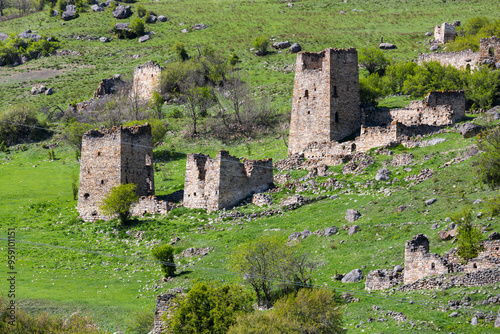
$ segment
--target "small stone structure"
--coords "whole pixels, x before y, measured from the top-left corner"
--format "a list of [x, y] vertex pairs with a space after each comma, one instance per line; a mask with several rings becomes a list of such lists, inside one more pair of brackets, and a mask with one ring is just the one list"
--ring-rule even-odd
[[154, 92], [157, 88], [157, 86], [162, 69], [160, 66], [153, 61], [149, 61], [143, 65], [139, 66], [134, 69], [133, 84], [131, 94], [131, 98], [140, 100], [147, 101], [151, 100]]
[[157, 296], [155, 313], [153, 330], [152, 333], [155, 334], [162, 334], [167, 328], [164, 323], [162, 319], [163, 315], [168, 312], [172, 305], [171, 306], [172, 300], [177, 296], [174, 294], [167, 293], [165, 294]]
[[361, 126], [358, 68], [358, 57], [356, 49], [335, 49], [329, 48], [318, 53], [302, 52], [298, 53], [295, 69], [295, 79], [290, 126], [289, 155], [302, 152], [307, 145], [312, 142], [329, 142], [333, 140], [340, 140], [356, 131]]
[[117, 93], [119, 90], [124, 88], [126, 83], [125, 82], [121, 80], [121, 76], [119, 74], [115, 74], [112, 78], [106, 79], [102, 79], [102, 80], [99, 84], [97, 89], [94, 93], [93, 98], [95, 99], [108, 95]]
[[248, 160], [244, 159], [241, 163], [238, 158], [229, 155], [228, 151], [219, 151], [215, 158], [202, 154], [188, 154], [186, 168], [186, 172], [183, 205], [188, 208], [200, 208], [212, 211], [233, 206], [243, 199], [253, 194], [267, 190], [273, 185], [273, 176], [272, 159], [256, 160]]
[[500, 40], [497, 36], [493, 36], [489, 38], [481, 38], [480, 41], [479, 57], [479, 61], [482, 62], [487, 59], [490, 59], [494, 63], [500, 62]]
[[121, 184], [134, 183], [137, 187], [137, 195], [142, 196], [149, 196], [154, 195], [154, 174], [152, 160], [152, 141], [151, 128], [149, 124], [139, 126], [127, 127], [114, 127], [110, 129], [98, 130], [91, 130], [83, 134], [80, 169], [80, 178], [78, 200], [78, 211], [83, 219], [87, 221], [91, 221], [108, 218], [99, 212], [99, 207], [105, 195], [115, 186]]
[[456, 38], [457, 34], [455, 30], [455, 25], [450, 24], [445, 22], [441, 25], [436, 25], [434, 31], [434, 37], [435, 41], [442, 44], [446, 44], [447, 42], [452, 41]]

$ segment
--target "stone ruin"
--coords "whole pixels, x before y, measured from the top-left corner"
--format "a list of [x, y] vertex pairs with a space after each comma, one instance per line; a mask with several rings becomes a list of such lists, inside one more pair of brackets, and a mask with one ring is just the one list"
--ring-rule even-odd
[[256, 160], [248, 160], [244, 159], [241, 163], [238, 158], [229, 155], [228, 151], [219, 151], [215, 158], [202, 154], [188, 154], [187, 158], [183, 205], [188, 208], [199, 208], [211, 211], [232, 207], [245, 198], [255, 193], [263, 192], [273, 186], [273, 170], [272, 159]]
[[500, 64], [500, 39], [495, 36], [488, 38], [480, 38], [480, 44], [479, 51], [475, 52], [470, 49], [456, 52], [438, 52], [426, 54], [419, 53], [418, 64], [421, 65], [426, 62], [435, 61], [439, 62], [442, 66], [452, 66], [459, 69], [476, 70], [480, 64], [494, 64], [498, 67], [500, 66], [495, 64]]
[[157, 90], [157, 87], [162, 69], [160, 66], [153, 61], [149, 61], [143, 65], [139, 66], [134, 69], [133, 82], [131, 94], [131, 99], [137, 99], [145, 101], [149, 101], [152, 97], [155, 90]]
[[[368, 275], [365, 284], [365, 289], [370, 290], [378, 290], [387, 289], [399, 284], [404, 283], [402, 290], [409, 290], [404, 286], [414, 285], [418, 288], [424, 287], [429, 288], [438, 287], [437, 284], [443, 284], [445, 278], [443, 275], [455, 272], [461, 272], [465, 274], [464, 278], [456, 276], [454, 280], [458, 284], [470, 286], [474, 285], [491, 284], [491, 277], [489, 278], [483, 273], [492, 270], [497, 270], [500, 265], [500, 240], [489, 240], [482, 243], [483, 249], [476, 258], [471, 259], [465, 263], [456, 255], [457, 250], [455, 247], [443, 256], [435, 254], [429, 252], [429, 240], [424, 234], [417, 234], [412, 240], [408, 240], [405, 245], [405, 259], [404, 270], [402, 274], [385, 270], [379, 270], [371, 271]], [[435, 276], [439, 278], [434, 283], [431, 281], [420, 284], [417, 283], [430, 276]], [[500, 277], [498, 274], [494, 277]]]
[[81, 218], [87, 221], [94, 221], [98, 219], [108, 219], [99, 210], [102, 200], [112, 187], [122, 184], [134, 183], [137, 187], [136, 191], [142, 200], [131, 210], [134, 215], [141, 215], [145, 213], [167, 213], [167, 203], [157, 201], [155, 197], [154, 181], [152, 141], [151, 128], [149, 124], [139, 126], [127, 127], [114, 127], [110, 129], [98, 130], [91, 130], [83, 134], [80, 169], [80, 178], [78, 200], [78, 211]]
[[449, 43], [447, 42], [452, 41], [456, 38], [457, 34], [455, 30], [455, 28], [459, 26], [460, 25], [460, 21], [456, 21], [452, 24], [450, 24], [445, 22], [441, 25], [436, 25], [434, 31], [434, 38], [437, 43], [444, 44]]
[[102, 79], [102, 80], [99, 84], [97, 89], [94, 93], [93, 95], [93, 99], [96, 99], [104, 97], [104, 96], [113, 94], [117, 93], [124, 88], [125, 88], [126, 84], [125, 82], [121, 80], [121, 75], [117, 74], [114, 75], [114, 76], [108, 79]]
[[162, 319], [164, 314], [169, 314], [169, 311], [172, 306], [172, 302], [176, 295], [176, 294], [167, 293], [165, 294], [157, 296], [155, 313], [152, 334], [162, 334], [167, 328], [165, 324]]

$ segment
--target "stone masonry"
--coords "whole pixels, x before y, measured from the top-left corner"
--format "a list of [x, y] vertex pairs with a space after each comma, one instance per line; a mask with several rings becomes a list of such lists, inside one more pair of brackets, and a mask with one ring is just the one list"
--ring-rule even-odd
[[453, 41], [457, 35], [456, 31], [455, 30], [455, 26], [446, 22], [441, 25], [436, 25], [434, 31], [434, 38], [438, 43], [445, 44], [450, 41]]
[[487, 59], [490, 59], [494, 63], [500, 62], [500, 40], [497, 36], [493, 36], [489, 38], [481, 38], [480, 40], [479, 61], [482, 62]]
[[104, 196], [115, 186], [121, 184], [134, 183], [137, 187], [137, 195], [142, 196], [154, 195], [154, 175], [152, 161], [152, 143], [151, 128], [149, 124], [139, 126], [127, 127], [115, 127], [103, 130], [90, 130], [83, 135], [80, 169], [80, 179], [78, 199], [78, 211], [83, 219], [87, 221], [94, 221], [98, 219], [107, 219], [99, 211], [99, 207]]
[[143, 65], [136, 67], [134, 71], [133, 82], [131, 97], [141, 100], [148, 101], [152, 99], [153, 93], [157, 88], [157, 87], [162, 69], [160, 66], [153, 61], [149, 61]]
[[157, 296], [155, 313], [153, 330], [152, 333], [155, 334], [162, 334], [167, 328], [162, 318], [165, 314], [169, 314], [169, 311], [172, 306], [172, 300], [177, 296], [174, 294], [167, 293], [165, 294]]
[[358, 59], [356, 49], [334, 49], [330, 48], [317, 53], [299, 52], [297, 58], [290, 128], [289, 155], [301, 152], [310, 142], [328, 142], [334, 140], [340, 140], [356, 131], [361, 126], [358, 68]]
[[246, 197], [255, 193], [261, 192], [266, 190], [273, 185], [273, 172], [271, 159], [259, 160], [248, 160], [244, 159], [241, 163], [238, 158], [229, 155], [228, 151], [219, 151], [215, 158], [202, 154], [188, 154], [186, 168], [186, 172], [183, 205], [188, 208], [200, 208], [212, 211], [233, 206]]
[[125, 82], [121, 80], [121, 76], [119, 74], [115, 74], [114, 76], [108, 79], [102, 79], [102, 80], [99, 84], [97, 89], [94, 93], [93, 98], [95, 99], [103, 97], [106, 95], [114, 94], [116, 93], [125, 87], [126, 83]]

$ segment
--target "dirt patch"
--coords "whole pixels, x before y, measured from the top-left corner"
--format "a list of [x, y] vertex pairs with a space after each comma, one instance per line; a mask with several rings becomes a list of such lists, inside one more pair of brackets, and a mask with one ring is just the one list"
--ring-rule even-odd
[[62, 70], [46, 69], [44, 70], [39, 70], [27, 71], [20, 73], [16, 73], [9, 75], [4, 75], [6, 71], [0, 70], [0, 84], [4, 83], [8, 83], [10, 84], [14, 83], [29, 82], [35, 80], [44, 80], [52, 78], [58, 75], [64, 74]]

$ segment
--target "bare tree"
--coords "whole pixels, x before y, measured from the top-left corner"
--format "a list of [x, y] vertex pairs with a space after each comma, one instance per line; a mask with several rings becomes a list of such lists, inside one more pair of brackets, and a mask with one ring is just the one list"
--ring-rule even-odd
[[243, 105], [247, 100], [249, 91], [248, 85], [243, 81], [240, 78], [235, 72], [232, 72], [230, 76], [225, 80], [223, 81], [223, 85], [220, 90], [221, 94], [225, 99], [220, 99], [220, 103], [223, 109], [231, 109], [234, 113], [237, 121], [240, 125], [242, 122], [240, 112]]
[[195, 135], [197, 134], [197, 120], [201, 117], [206, 114], [208, 109], [213, 106], [216, 102], [216, 98], [214, 93], [211, 88], [206, 86], [202, 87], [199, 87], [192, 83], [183, 89], [186, 100], [187, 108], [189, 117], [193, 120], [193, 130], [192, 134]]

